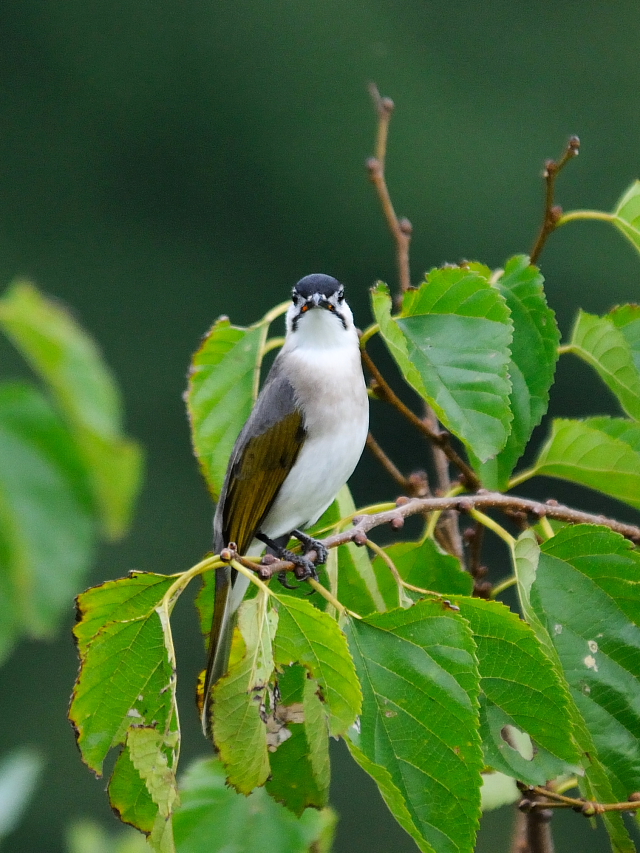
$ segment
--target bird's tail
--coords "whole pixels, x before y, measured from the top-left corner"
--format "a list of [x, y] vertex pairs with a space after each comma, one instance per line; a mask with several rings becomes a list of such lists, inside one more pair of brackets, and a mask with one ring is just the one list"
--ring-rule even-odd
[[248, 585], [248, 579], [238, 573], [229, 566], [224, 566], [216, 570], [213, 616], [210, 635], [207, 667], [205, 672], [201, 722], [205, 736], [212, 739], [211, 692], [218, 680], [226, 674], [228, 668], [234, 627], [235, 627], [237, 611]]

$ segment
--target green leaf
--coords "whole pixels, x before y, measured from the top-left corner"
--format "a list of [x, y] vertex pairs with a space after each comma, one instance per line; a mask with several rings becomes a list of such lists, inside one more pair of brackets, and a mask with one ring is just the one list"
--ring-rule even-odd
[[587, 525], [579, 525], [564, 530], [542, 545], [532, 600], [539, 617], [543, 617], [562, 664], [575, 701], [588, 727], [601, 759], [611, 776], [620, 781], [613, 789], [620, 800], [640, 789], [640, 625], [640, 556], [623, 537], [607, 528]]
[[75, 439], [87, 472], [96, 504], [100, 512], [106, 534], [112, 538], [118, 538], [126, 531], [141, 481], [142, 457], [139, 445], [124, 435], [122, 424], [122, 406], [117, 385], [94, 342], [59, 304], [46, 298], [29, 282], [16, 282], [0, 299], [0, 326], [50, 390]]
[[269, 730], [271, 774], [266, 786], [268, 793], [299, 816], [307, 806], [322, 808], [327, 804], [330, 775], [328, 744], [328, 721], [322, 701], [317, 694], [318, 686], [315, 680], [307, 677], [307, 671], [303, 666], [295, 665], [285, 668], [278, 679], [280, 697], [268, 722]]
[[228, 780], [240, 793], [249, 794], [255, 787], [264, 785], [270, 771], [267, 744], [267, 734], [260, 707], [266, 703], [267, 687], [274, 668], [272, 645], [278, 622], [278, 614], [269, 610], [267, 593], [260, 592], [257, 597], [243, 602], [238, 613], [238, 626], [234, 637], [235, 647], [228, 673], [213, 687], [214, 740], [228, 774]]
[[618, 202], [613, 214], [613, 223], [638, 251], [640, 251], [640, 180], [635, 180], [625, 192]]
[[[575, 766], [582, 758], [573, 740], [569, 718], [569, 702], [564, 685], [531, 628], [501, 603], [472, 598], [455, 598], [463, 616], [469, 623], [476, 643], [481, 689], [481, 733], [486, 764], [529, 784], [541, 785], [565, 772], [575, 772]], [[534, 743], [530, 753], [525, 758], [518, 748], [517, 729], [526, 732]]]
[[344, 635], [334, 619], [311, 605], [308, 601], [301, 600], [285, 595], [277, 595], [279, 621], [274, 650], [276, 664], [280, 667], [288, 666], [292, 663], [300, 663], [307, 668], [312, 678], [317, 681], [329, 720], [330, 734], [335, 737], [344, 734], [360, 712], [362, 697], [352, 658]]
[[165, 819], [171, 816], [174, 807], [178, 800], [178, 794], [175, 776], [164, 751], [165, 740], [162, 734], [153, 727], [134, 727], [129, 730], [127, 737], [127, 745], [131, 762], [144, 782], [153, 802], [157, 806], [159, 814]]
[[158, 806], [153, 800], [147, 786], [132, 762], [127, 744], [117, 758], [108, 786], [109, 802], [113, 810], [123, 822], [135, 827], [148, 835], [152, 832], [158, 813]]
[[[140, 574], [96, 587], [78, 597], [79, 624], [75, 629], [81, 656], [81, 668], [74, 690], [69, 716], [74, 726], [83, 758], [90, 768], [100, 775], [104, 759], [111, 747], [123, 742], [128, 728], [135, 726], [155, 726], [167, 736], [176, 726], [175, 699], [175, 678], [167, 618], [159, 606], [163, 596], [175, 578]], [[87, 626], [97, 627], [98, 616], [103, 623], [92, 639], [88, 639]]]
[[0, 388], [0, 659], [4, 658], [22, 631], [34, 637], [51, 636], [81, 583], [93, 556], [95, 533], [90, 500], [73, 440], [44, 396], [34, 387], [18, 383], [3, 383]]
[[407, 292], [400, 317], [390, 318], [391, 302], [387, 287], [379, 283], [373, 294], [373, 307], [382, 335], [406, 380], [430, 404], [445, 427], [458, 436], [481, 461], [485, 461], [503, 448], [509, 435], [512, 416], [509, 405], [511, 387], [508, 375], [512, 329], [508, 308], [503, 297], [481, 273], [464, 268], [432, 270], [419, 289]]
[[[335, 594], [344, 606], [360, 614], [386, 610], [389, 606], [394, 606], [393, 596], [395, 584], [391, 587], [387, 582], [388, 569], [383, 573], [377, 572], [373, 567], [366, 547], [360, 547], [351, 542], [330, 551], [337, 551], [337, 590]], [[332, 506], [337, 521], [355, 514], [356, 508], [349, 488], [346, 484], [340, 491]], [[395, 604], [397, 607], [397, 593]]]
[[0, 761], [0, 840], [11, 833], [19, 823], [39, 781], [44, 765], [43, 757], [33, 747], [21, 746], [4, 755]]
[[186, 399], [191, 426], [193, 447], [204, 477], [215, 500], [219, 498], [233, 445], [250, 413], [255, 399], [259, 367], [268, 327], [264, 322], [247, 329], [230, 325], [228, 318], [220, 318], [208, 332], [192, 360]]
[[640, 420], [640, 373], [634, 359], [632, 350], [624, 333], [614, 322], [610, 316], [600, 317], [579, 311], [570, 342], [571, 351], [593, 367], [617, 398], [624, 411], [636, 420]]
[[533, 474], [556, 477], [586, 486], [611, 496], [636, 508], [640, 508], [640, 426], [631, 421], [605, 417], [597, 417], [584, 420], [555, 419], [553, 423], [551, 436], [541, 451], [538, 459], [532, 469]]
[[615, 307], [608, 316], [614, 324], [623, 334], [631, 350], [633, 361], [637, 370], [640, 372], [640, 305], [634, 304], [628, 304]]
[[[458, 559], [444, 552], [434, 540], [427, 538], [420, 542], [412, 542], [396, 543], [386, 547], [385, 551], [394, 564], [403, 580], [421, 589], [448, 594], [470, 595], [473, 587], [473, 580], [470, 574], [463, 570]], [[397, 584], [385, 562], [379, 556], [373, 560], [374, 571], [381, 573], [386, 572], [396, 590]], [[406, 594], [415, 600], [421, 595], [407, 589]]]
[[[606, 803], [624, 800], [634, 787], [638, 771], [638, 734], [630, 752], [626, 752], [630, 728], [637, 732], [637, 675], [628, 676], [630, 669], [637, 669], [640, 631], [625, 611], [629, 607], [637, 618], [638, 556], [624, 539], [606, 528], [588, 525], [578, 525], [561, 530], [540, 549], [531, 530], [522, 534], [514, 548], [514, 560], [521, 606], [527, 620], [568, 684], [571, 716], [576, 740], [584, 756], [585, 776], [579, 781], [584, 796], [591, 800]], [[602, 816], [615, 852], [632, 853], [635, 849], [619, 813], [606, 813]], [[625, 784], [632, 788], [625, 794]]]
[[530, 265], [528, 257], [521, 255], [507, 261], [504, 273], [495, 285], [504, 298], [511, 313], [514, 328], [509, 373], [512, 385], [510, 405], [513, 415], [511, 430], [505, 446], [494, 459], [480, 465], [478, 472], [484, 484], [491, 489], [505, 489], [515, 465], [527, 446], [533, 430], [541, 421], [548, 408], [549, 391], [554, 379], [560, 336], [554, 313], [548, 306], [543, 287], [544, 280], [537, 267]]
[[191, 765], [181, 783], [180, 789], [182, 805], [176, 810], [173, 821], [177, 853], [227, 853], [231, 851], [276, 851], [280, 853], [308, 853], [312, 849], [322, 853], [329, 853], [335, 818], [331, 810], [308, 809], [299, 818], [277, 803], [262, 789], [258, 789], [246, 798], [226, 786], [224, 769], [215, 759], [199, 760]]
[[458, 614], [443, 607], [440, 601], [425, 600], [406, 610], [401, 609], [348, 622], [347, 634], [364, 694], [363, 707], [358, 729], [351, 729], [350, 738], [367, 760], [363, 767], [378, 779], [382, 779], [382, 793], [397, 818], [423, 851], [455, 851], [469, 853], [473, 850], [480, 809], [480, 774], [483, 764], [478, 727], [478, 700], [479, 677], [475, 660], [475, 646], [468, 625]]

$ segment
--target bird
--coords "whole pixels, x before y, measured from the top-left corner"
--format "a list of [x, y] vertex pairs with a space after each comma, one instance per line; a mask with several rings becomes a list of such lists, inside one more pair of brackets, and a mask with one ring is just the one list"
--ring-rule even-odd
[[[286, 339], [268, 374], [251, 413], [234, 444], [214, 518], [214, 554], [233, 543], [240, 555], [259, 556], [264, 550], [295, 563], [297, 578], [317, 577], [314, 563], [305, 555], [315, 550], [317, 564], [327, 561], [326, 547], [303, 532], [318, 520], [353, 473], [365, 446], [369, 420], [368, 395], [362, 369], [358, 332], [344, 294], [344, 286], [337, 279], [325, 274], [310, 274], [296, 283], [286, 315]], [[235, 617], [249, 584], [249, 579], [228, 565], [216, 570], [213, 620], [209, 640], [209, 657], [205, 673], [202, 723], [205, 734], [211, 735], [211, 690], [228, 669]], [[304, 546], [302, 556], [285, 549], [292, 535]]]

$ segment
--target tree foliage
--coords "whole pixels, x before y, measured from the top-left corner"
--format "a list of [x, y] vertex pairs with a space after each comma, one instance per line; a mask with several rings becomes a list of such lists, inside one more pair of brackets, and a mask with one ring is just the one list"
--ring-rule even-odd
[[[426, 853], [472, 853], [481, 814], [483, 781], [499, 773], [519, 781], [531, 812], [551, 803], [603, 816], [615, 852], [635, 850], [621, 812], [633, 811], [640, 786], [640, 563], [640, 528], [549, 503], [525, 505], [512, 489], [536, 476], [563, 478], [640, 509], [640, 314], [636, 305], [618, 306], [603, 318], [579, 312], [569, 340], [563, 345], [539, 268], [522, 253], [495, 270], [474, 262], [431, 270], [415, 288], [404, 285], [396, 305], [386, 284], [371, 288], [372, 325], [362, 334], [363, 359], [373, 374], [372, 405], [398, 401], [366, 347], [377, 336], [426, 408], [407, 415], [439, 455], [438, 497], [395, 470], [407, 496], [387, 505], [356, 508], [346, 487], [316, 527], [331, 552], [313, 601], [302, 593], [283, 594], [270, 583], [270, 572], [231, 552], [206, 558], [195, 567], [170, 577], [138, 572], [79, 595], [75, 634], [82, 663], [70, 711], [84, 761], [97, 774], [111, 749], [119, 751], [108, 788], [111, 803], [123, 820], [143, 830], [156, 851], [187, 853], [216, 849], [329, 850], [334, 819], [326, 805], [329, 780], [328, 737], [344, 738], [355, 761], [374, 779], [396, 820]], [[74, 541], [59, 541], [60, 551], [81, 561], [91, 542], [96, 506], [110, 534], [120, 531], [132, 491], [114, 497], [113, 480], [136, 452], [119, 431], [112, 388], [70, 323], [31, 289], [19, 285], [0, 302], [0, 322], [49, 386], [57, 409], [35, 388], [13, 385], [0, 388], [0, 440], [27, 474], [20, 484], [9, 466], [0, 485], [1, 546], [16, 567], [37, 587], [40, 562], [38, 525], [66, 531], [75, 512]], [[250, 577], [254, 588], [240, 609], [228, 673], [212, 690], [216, 757], [198, 762], [177, 782], [180, 740], [171, 616], [175, 602], [193, 579], [202, 578], [198, 617], [206, 637], [212, 614], [212, 576], [225, 560]], [[285, 309], [280, 305], [248, 329], [217, 320], [194, 357], [186, 396], [195, 453], [213, 497], [219, 494], [229, 454], [257, 394], [264, 354], [279, 344], [270, 327]], [[527, 468], [517, 467], [547, 409], [557, 358], [580, 357], [618, 400], [620, 416], [555, 420]], [[508, 553], [513, 576], [492, 589], [484, 580], [476, 538], [481, 527], [500, 537]], [[640, 183], [634, 182], [611, 214], [590, 215], [614, 223], [639, 251]], [[422, 536], [380, 547], [368, 532], [387, 522], [397, 530], [410, 514], [425, 517]], [[31, 516], [19, 512], [31, 478], [44, 477], [43, 504]], [[49, 595], [23, 617], [33, 632], [47, 630]], [[546, 221], [535, 255], [554, 228], [580, 217], [577, 211]], [[518, 590], [519, 614], [494, 599], [512, 585]], [[455, 543], [459, 520], [471, 531], [465, 548]], [[42, 519], [54, 493], [57, 517]], [[517, 532], [504, 510], [520, 510]], [[75, 373], [78, 358], [87, 370]]]

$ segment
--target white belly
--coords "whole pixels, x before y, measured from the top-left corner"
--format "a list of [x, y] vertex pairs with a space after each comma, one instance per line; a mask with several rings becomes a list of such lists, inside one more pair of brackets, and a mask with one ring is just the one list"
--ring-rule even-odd
[[368, 399], [361, 366], [359, 350], [352, 345], [335, 349], [298, 348], [289, 353], [290, 377], [305, 416], [306, 439], [294, 466], [284, 482], [272, 507], [261, 527], [262, 532], [271, 538], [276, 538], [296, 528], [310, 526], [319, 518], [351, 475], [362, 454], [368, 430]]

